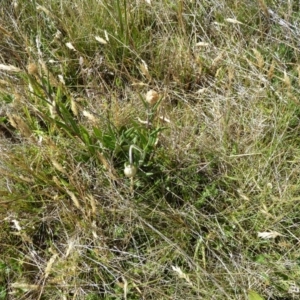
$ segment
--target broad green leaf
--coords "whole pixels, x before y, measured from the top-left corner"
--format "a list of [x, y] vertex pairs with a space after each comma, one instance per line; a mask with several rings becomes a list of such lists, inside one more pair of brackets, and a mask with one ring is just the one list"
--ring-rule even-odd
[[252, 290], [251, 289], [248, 293], [248, 299], [251, 300], [264, 300], [264, 298], [262, 297], [256, 292]]

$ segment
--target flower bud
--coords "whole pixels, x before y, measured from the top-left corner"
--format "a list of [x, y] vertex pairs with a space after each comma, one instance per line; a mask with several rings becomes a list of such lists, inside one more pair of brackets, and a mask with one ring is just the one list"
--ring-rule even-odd
[[130, 178], [135, 176], [137, 172], [137, 168], [133, 165], [132, 165], [128, 164], [130, 165], [125, 165], [124, 172], [125, 176]]

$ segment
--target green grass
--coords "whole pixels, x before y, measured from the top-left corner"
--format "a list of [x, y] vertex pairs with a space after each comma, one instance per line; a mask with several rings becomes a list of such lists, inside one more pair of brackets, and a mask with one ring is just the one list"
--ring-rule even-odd
[[[278, 300], [299, 298], [300, 285], [299, 224], [300, 220], [299, 149], [299, 94], [300, 72], [298, 23], [300, 8], [296, 1], [202, 1], [94, 1], [17, 1], [4, 1], [0, 9], [0, 182], [0, 299], [129, 299], [263, 299]], [[149, 90], [157, 90], [160, 99], [152, 106], [146, 102]], [[137, 174], [129, 179], [123, 169], [130, 163], [138, 168]], [[132, 145], [138, 148], [130, 158], [129, 150]]]

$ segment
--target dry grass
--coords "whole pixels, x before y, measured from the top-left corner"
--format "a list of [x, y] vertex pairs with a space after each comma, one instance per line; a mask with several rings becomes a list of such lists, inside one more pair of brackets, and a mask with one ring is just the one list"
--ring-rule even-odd
[[[299, 234], [299, 94], [300, 70], [298, 45], [300, 8], [296, 1], [281, 3], [274, 1], [125, 1], [35, 1], [4, 1], [0, 9], [0, 104], [0, 212], [1, 218], [0, 299], [268, 299], [272, 300], [297, 299], [300, 293]], [[138, 146], [143, 152], [133, 150], [133, 160], [139, 172], [129, 179], [124, 174], [124, 164], [128, 164], [130, 145]], [[158, 103], [147, 104], [146, 92], [156, 90], [160, 96]]]

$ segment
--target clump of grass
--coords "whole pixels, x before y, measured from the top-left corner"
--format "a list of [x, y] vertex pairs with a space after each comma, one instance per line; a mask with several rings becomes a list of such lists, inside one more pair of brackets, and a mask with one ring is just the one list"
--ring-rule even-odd
[[297, 299], [299, 292], [298, 215], [299, 197], [298, 139], [299, 119], [299, 61], [297, 20], [300, 8], [292, 1], [282, 5], [266, 1], [255, 3], [219, 1], [138, 1], [75, 1], [71, 3], [50, 1], [5, 1], [0, 10], [1, 23], [0, 90], [0, 205], [1, 222], [0, 299], [280, 299]]

